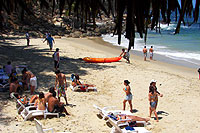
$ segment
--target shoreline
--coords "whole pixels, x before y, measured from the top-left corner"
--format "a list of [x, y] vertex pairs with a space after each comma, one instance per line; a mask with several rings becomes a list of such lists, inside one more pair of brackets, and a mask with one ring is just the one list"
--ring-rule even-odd
[[[194, 59], [190, 59], [193, 61], [188, 61], [183, 59], [183, 60], [177, 58], [177, 59], [172, 58], [164, 55], [158, 54], [154, 52], [154, 60], [156, 60], [167, 63], [176, 65], [183, 66], [185, 67], [198, 69], [200, 65], [200, 64], [197, 64], [198, 61]], [[143, 57], [143, 53], [142, 51], [138, 51], [138, 50], [133, 49], [129, 51], [131, 52], [129, 53], [133, 53], [131, 54], [138, 56]], [[119, 46], [121, 45], [114, 45], [111, 43], [103, 40], [103, 37], [101, 37], [103, 41], [109, 44], [114, 46], [119, 47], [122, 49], [123, 48]], [[148, 60], [149, 58], [149, 52], [147, 58]]]

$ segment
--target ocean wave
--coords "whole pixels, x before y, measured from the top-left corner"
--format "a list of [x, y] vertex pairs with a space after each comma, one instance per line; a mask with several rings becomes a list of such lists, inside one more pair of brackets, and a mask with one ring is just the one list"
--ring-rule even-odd
[[[154, 46], [155, 53], [158, 54], [174, 59], [179, 60], [184, 60], [195, 64], [199, 64], [197, 63], [196, 63], [192, 60], [200, 61], [200, 52], [193, 52], [185, 50], [186, 51], [179, 51], [171, 49], [168, 48], [170, 47], [154, 44], [146, 44], [148, 50], [151, 46]], [[122, 36], [121, 43], [122, 41], [121, 45], [119, 45], [117, 44], [118, 38], [118, 36], [116, 35], [112, 37], [112, 35], [107, 34], [102, 36], [103, 40], [112, 44], [116, 46], [125, 47], [123, 48], [128, 48], [129, 40]], [[145, 44], [143, 39], [139, 38], [135, 38], [135, 46], [134, 50], [138, 51], [142, 51], [143, 48]]]

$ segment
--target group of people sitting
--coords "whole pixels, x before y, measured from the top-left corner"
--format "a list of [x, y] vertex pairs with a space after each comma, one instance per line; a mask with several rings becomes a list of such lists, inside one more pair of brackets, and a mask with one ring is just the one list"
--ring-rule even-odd
[[39, 95], [34, 95], [29, 99], [28, 100], [27, 96], [23, 96], [21, 97], [18, 93], [14, 93], [14, 96], [19, 99], [20, 102], [25, 105], [25, 107], [29, 106], [32, 103], [34, 103], [34, 107], [35, 105], [37, 110], [42, 110], [47, 111], [53, 113], [57, 113], [62, 114], [63, 112], [67, 115], [69, 115], [69, 114], [64, 106], [64, 103], [60, 102], [58, 98], [56, 97], [56, 93], [54, 89], [54, 87], [50, 87], [52, 88], [49, 88], [49, 92], [45, 94], [43, 92], [39, 92]]

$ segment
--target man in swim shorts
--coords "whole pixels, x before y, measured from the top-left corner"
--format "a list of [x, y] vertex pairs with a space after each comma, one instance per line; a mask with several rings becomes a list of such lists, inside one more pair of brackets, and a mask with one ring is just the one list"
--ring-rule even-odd
[[55, 89], [56, 89], [57, 85], [59, 86], [57, 90], [58, 95], [58, 99], [60, 102], [60, 97], [64, 97], [65, 101], [66, 101], [66, 105], [68, 105], [67, 99], [66, 96], [65, 90], [67, 90], [66, 76], [62, 73], [61, 74], [60, 70], [58, 70], [54, 73], [56, 74]]
[[153, 47], [152, 45], [151, 48], [149, 50], [150, 56], [150, 60], [153, 60], [153, 50], [154, 52]]
[[144, 46], [143, 51], [144, 57], [144, 61], [146, 61], [147, 54], [147, 50], [146, 46]]

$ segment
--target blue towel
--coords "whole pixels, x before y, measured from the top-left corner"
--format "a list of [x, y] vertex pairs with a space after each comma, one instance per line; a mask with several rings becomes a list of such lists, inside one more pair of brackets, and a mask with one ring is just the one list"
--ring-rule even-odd
[[112, 115], [108, 115], [108, 117], [112, 118], [112, 119], [117, 121], [117, 117], [116, 117]]
[[128, 126], [124, 128], [127, 130], [131, 130], [130, 131], [136, 130], [132, 127]]

